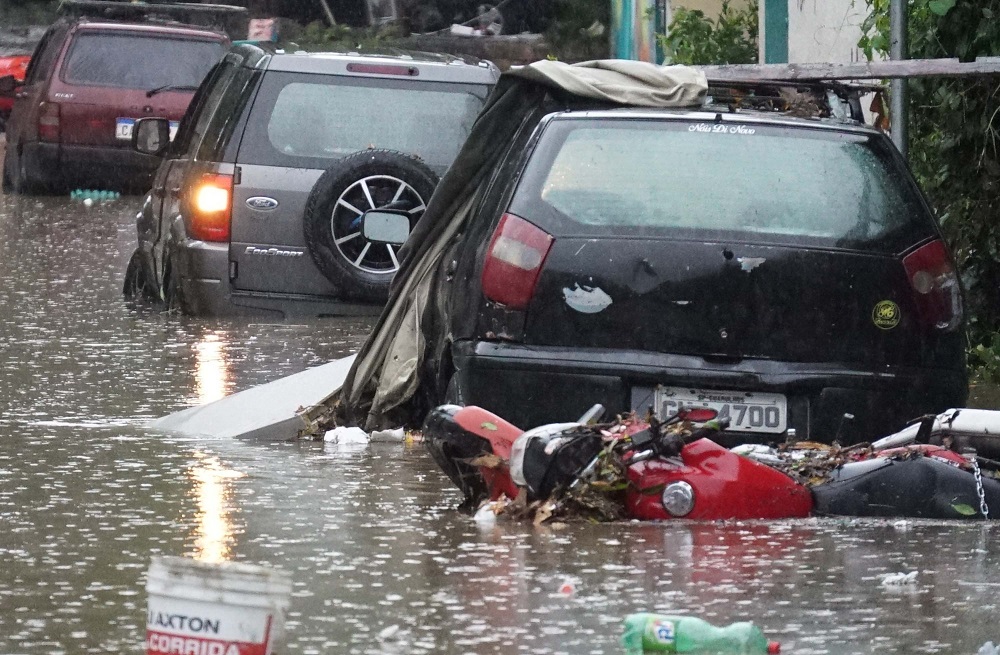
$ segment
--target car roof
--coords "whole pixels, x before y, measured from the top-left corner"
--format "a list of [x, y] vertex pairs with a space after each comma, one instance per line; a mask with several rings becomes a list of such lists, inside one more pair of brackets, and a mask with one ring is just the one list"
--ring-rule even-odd
[[[380, 66], [405, 65], [416, 69], [416, 74], [409, 76], [424, 81], [442, 81], [460, 83], [492, 84], [499, 76], [499, 70], [491, 62], [475, 59], [435, 53], [400, 51], [388, 53], [325, 52], [287, 52], [274, 50], [266, 69], [290, 72], [347, 75], [367, 77], [399, 78], [399, 74], [379, 73], [376, 67]], [[351, 70], [353, 63], [371, 67], [363, 71]]]
[[108, 20], [95, 20], [83, 17], [69, 20], [74, 24], [75, 31], [88, 31], [92, 30], [109, 31], [121, 31], [140, 32], [186, 36], [219, 40], [224, 40], [228, 38], [224, 33], [210, 28], [173, 22], [135, 22]]
[[640, 119], [685, 120], [712, 122], [768, 124], [776, 126], [825, 129], [854, 132], [869, 135], [885, 135], [881, 131], [871, 126], [853, 120], [832, 118], [802, 117], [779, 113], [748, 110], [731, 111], [728, 107], [715, 107], [707, 105], [699, 108], [658, 109], [638, 107], [627, 107], [603, 109], [560, 111], [551, 113], [547, 118], [551, 120], [600, 119]]

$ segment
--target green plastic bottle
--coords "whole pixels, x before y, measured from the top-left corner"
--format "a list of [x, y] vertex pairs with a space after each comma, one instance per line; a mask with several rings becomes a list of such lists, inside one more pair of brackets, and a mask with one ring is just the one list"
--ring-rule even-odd
[[634, 613], [625, 618], [622, 642], [627, 655], [642, 655], [648, 653], [687, 653], [707, 655], [772, 655], [780, 652], [780, 645], [767, 639], [759, 627], [750, 622], [740, 622], [721, 627], [713, 625], [697, 617], [664, 615], [649, 613]]

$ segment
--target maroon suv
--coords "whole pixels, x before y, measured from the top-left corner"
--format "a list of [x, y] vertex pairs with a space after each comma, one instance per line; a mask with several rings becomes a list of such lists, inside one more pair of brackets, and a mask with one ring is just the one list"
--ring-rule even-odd
[[129, 146], [134, 119], [149, 116], [168, 118], [175, 129], [200, 82], [225, 53], [230, 41], [223, 32], [171, 22], [128, 22], [82, 17], [60, 20], [50, 27], [34, 51], [23, 85], [17, 91], [15, 104], [7, 128], [7, 144], [2, 177], [4, 191], [28, 192], [51, 191], [73, 185], [99, 185], [115, 188], [146, 188], [159, 162], [156, 158], [138, 153]]

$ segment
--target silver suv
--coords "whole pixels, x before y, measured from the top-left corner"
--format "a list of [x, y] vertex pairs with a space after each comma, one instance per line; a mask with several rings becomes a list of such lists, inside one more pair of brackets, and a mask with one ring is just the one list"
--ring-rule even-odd
[[138, 246], [129, 263], [123, 284], [126, 297], [162, 302], [170, 309], [200, 315], [278, 314], [319, 316], [377, 313], [387, 297], [389, 284], [398, 266], [397, 252], [408, 234], [407, 226], [381, 241], [363, 227], [365, 213], [376, 208], [405, 216], [410, 227], [419, 219], [441, 175], [454, 159], [500, 73], [491, 63], [424, 53], [384, 56], [349, 53], [282, 53], [243, 44], [234, 47], [202, 83], [172, 142], [166, 119], [141, 119], [133, 131], [133, 148], [163, 158], [137, 219]]

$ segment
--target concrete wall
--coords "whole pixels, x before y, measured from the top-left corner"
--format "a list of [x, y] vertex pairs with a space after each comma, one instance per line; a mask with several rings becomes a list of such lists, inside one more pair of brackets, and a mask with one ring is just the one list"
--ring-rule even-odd
[[[853, 0], [785, 0], [788, 4], [787, 61], [795, 63], [824, 62], [855, 62], [864, 58], [856, 44], [861, 36], [860, 27], [867, 14], [866, 3]], [[768, 37], [766, 31], [765, 8], [772, 3], [762, 1], [760, 5], [761, 17], [761, 61], [765, 61], [765, 44]]]

